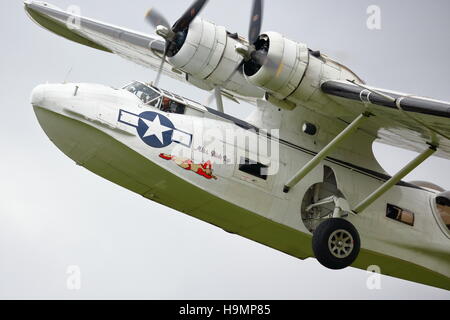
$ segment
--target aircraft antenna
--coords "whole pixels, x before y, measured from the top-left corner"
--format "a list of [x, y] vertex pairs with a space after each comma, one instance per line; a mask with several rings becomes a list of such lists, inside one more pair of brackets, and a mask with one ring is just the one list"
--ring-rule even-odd
[[65, 78], [64, 79], [63, 84], [66, 84], [67, 82], [67, 80], [72, 71], [73, 67], [70, 67], [70, 68], [66, 74]]

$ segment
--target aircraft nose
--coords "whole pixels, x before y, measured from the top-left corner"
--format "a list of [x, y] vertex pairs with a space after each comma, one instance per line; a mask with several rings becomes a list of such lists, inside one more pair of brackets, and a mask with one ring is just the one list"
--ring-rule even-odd
[[41, 107], [45, 97], [45, 95], [46, 85], [38, 85], [32, 90], [31, 97], [31, 103], [33, 106], [37, 106], [41, 105]]

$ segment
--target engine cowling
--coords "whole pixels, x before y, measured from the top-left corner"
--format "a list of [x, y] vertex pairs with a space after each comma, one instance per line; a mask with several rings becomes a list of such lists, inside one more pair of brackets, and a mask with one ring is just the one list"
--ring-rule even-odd
[[272, 103], [282, 108], [289, 109], [294, 109], [296, 105], [304, 103], [313, 98], [318, 101], [322, 99], [320, 95], [315, 95], [316, 92], [320, 91], [320, 86], [324, 81], [331, 80], [354, 80], [362, 84], [361, 79], [349, 69], [336, 61], [319, 52], [313, 52], [304, 44], [295, 42], [282, 36], [281, 34], [274, 32], [268, 32], [261, 35], [254, 44], [254, 50], [251, 51], [250, 58], [244, 65], [244, 73], [247, 80], [252, 84], [262, 88], [267, 92], [266, 97]]
[[248, 83], [241, 73], [235, 73], [231, 80], [230, 77], [242, 61], [243, 58], [235, 50], [236, 45], [240, 44], [242, 40], [229, 34], [224, 26], [218, 26], [211, 22], [197, 17], [191, 24], [180, 46], [177, 50], [174, 55], [169, 56], [168, 59], [172, 66], [185, 72], [194, 78], [191, 82], [197, 85], [201, 82], [206, 85], [217, 86], [221, 86], [226, 82], [225, 87], [238, 93], [249, 96], [260, 97], [264, 95], [263, 90]]
[[298, 87], [304, 76], [309, 63], [309, 50], [305, 44], [297, 43], [284, 37], [280, 34], [275, 32], [268, 32], [259, 36], [255, 44], [256, 53], [244, 66], [244, 72], [247, 79], [250, 83], [263, 88], [272, 93], [278, 100], [283, 100], [291, 96]]

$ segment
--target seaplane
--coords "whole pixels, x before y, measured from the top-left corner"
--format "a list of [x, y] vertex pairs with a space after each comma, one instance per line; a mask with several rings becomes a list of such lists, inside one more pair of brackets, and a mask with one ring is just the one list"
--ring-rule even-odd
[[[64, 38], [92, 48], [114, 54], [157, 72], [154, 81], [132, 81], [120, 89], [98, 84], [80, 83], [40, 84], [31, 92], [31, 104], [41, 127], [51, 141], [66, 155], [91, 172], [146, 198], [235, 234], [301, 259], [315, 258], [326, 268], [335, 270], [351, 267], [365, 270], [376, 265], [382, 274], [444, 289], [450, 291], [450, 192], [431, 182], [402, 180], [432, 155], [450, 160], [450, 103], [370, 86], [346, 66], [322, 52], [272, 31], [262, 32], [263, 0], [253, 0], [249, 31], [247, 39], [199, 16], [207, 1], [195, 0], [172, 26], [157, 9], [150, 10], [144, 18], [155, 28], [155, 34], [147, 34], [101, 22], [40, 1], [24, 1], [26, 14], [40, 26]], [[371, 147], [375, 141], [417, 152], [417, 156], [394, 175], [389, 175], [376, 160]], [[164, 75], [210, 92], [212, 108], [159, 87], [159, 78]], [[240, 119], [225, 112], [224, 100], [257, 106], [247, 119]]]

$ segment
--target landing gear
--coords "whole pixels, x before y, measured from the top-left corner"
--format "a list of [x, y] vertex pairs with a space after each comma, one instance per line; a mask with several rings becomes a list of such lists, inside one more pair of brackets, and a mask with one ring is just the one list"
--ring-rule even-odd
[[349, 221], [339, 218], [331, 218], [322, 222], [315, 230], [313, 234], [312, 245], [313, 251], [318, 261], [324, 266], [330, 269], [338, 270], [349, 266], [354, 262], [358, 255], [360, 250], [360, 240], [359, 235], [356, 229]]

